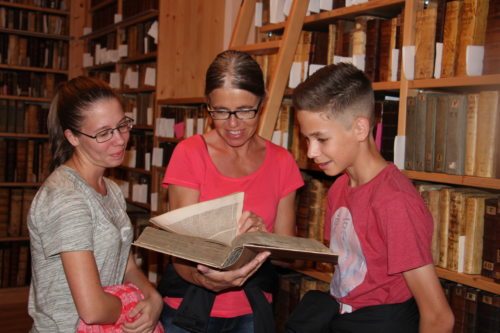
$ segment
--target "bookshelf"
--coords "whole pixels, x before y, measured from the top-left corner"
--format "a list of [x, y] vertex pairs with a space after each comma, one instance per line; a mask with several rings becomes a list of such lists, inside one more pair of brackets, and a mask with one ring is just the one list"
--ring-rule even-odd
[[0, 259], [1, 263], [0, 278], [1, 307], [16, 309], [12, 311], [23, 317], [23, 322], [17, 324], [5, 316], [1, 317], [2, 326], [13, 332], [17, 330], [25, 331], [29, 328], [31, 321], [26, 312], [27, 291], [30, 279], [29, 235], [27, 229], [27, 215], [31, 201], [40, 185], [48, 174], [48, 163], [51, 155], [48, 150], [47, 119], [49, 105], [58, 84], [67, 80], [70, 75], [69, 65], [70, 51], [70, 33], [74, 27], [70, 24], [71, 10], [68, 1], [45, 1], [43, 7], [27, 1], [22, 3], [10, 1], [0, 1], [0, 15], [3, 19], [0, 23], [0, 71]]
[[125, 195], [127, 203], [143, 210], [145, 215], [149, 214], [151, 178], [150, 158], [152, 146], [154, 125], [153, 116], [155, 104], [157, 44], [159, 5], [158, 1], [141, 2], [122, 0], [113, 1], [88, 1], [87, 5], [86, 32], [81, 38], [84, 44], [83, 67], [85, 75], [98, 77], [108, 82], [122, 97], [126, 114], [135, 121], [127, 149], [126, 157], [121, 167], [109, 171], [109, 176], [117, 181]]
[[[466, 76], [462, 75], [443, 78], [408, 79], [403, 65], [399, 65], [401, 74], [396, 81], [373, 82], [373, 89], [377, 95], [386, 93], [392, 95], [398, 95], [400, 99], [398, 114], [397, 135], [405, 137], [407, 121], [407, 108], [406, 101], [407, 97], [415, 94], [419, 91], [434, 91], [450, 93], [475, 93], [486, 90], [498, 90], [500, 86], [500, 77], [498, 71], [476, 76]], [[385, 1], [373, 0], [362, 4], [339, 8], [306, 16], [304, 20], [303, 29], [309, 31], [326, 31], [328, 24], [335, 22], [340, 19], [351, 19], [363, 15], [373, 15], [389, 18], [393, 17], [399, 13], [403, 13], [402, 47], [415, 45], [415, 40], [417, 33], [417, 12], [423, 8], [423, 1]], [[469, 187], [481, 189], [498, 194], [500, 189], [500, 179], [465, 175], [455, 175], [443, 173], [408, 170], [403, 170], [404, 174], [412, 180], [424, 181], [439, 184], [448, 184], [460, 187]], [[489, 278], [476, 274], [467, 274], [454, 272], [440, 267], [436, 267], [437, 274], [441, 278], [495, 294], [500, 294], [500, 285]], [[324, 272], [311, 268], [297, 270], [303, 274], [328, 283], [331, 279], [331, 273]], [[284, 23], [278, 23], [266, 24], [259, 29], [259, 33], [270, 34], [280, 34], [284, 27]], [[315, 170], [308, 165], [302, 170], [314, 176]], [[286, 95], [292, 95], [293, 89], [287, 88]], [[497, 142], [491, 142], [494, 146]]]

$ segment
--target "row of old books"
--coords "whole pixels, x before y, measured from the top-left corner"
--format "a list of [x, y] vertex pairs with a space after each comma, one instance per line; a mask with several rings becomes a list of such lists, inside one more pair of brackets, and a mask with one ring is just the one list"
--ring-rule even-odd
[[27, 103], [20, 101], [0, 99], [0, 133], [35, 133], [42, 134], [47, 133], [47, 127], [48, 105], [44, 104], [39, 104]]
[[480, 274], [500, 281], [500, 244], [500, 230], [499, 215], [497, 211], [499, 195], [474, 188], [458, 187], [453, 187], [437, 184], [428, 184], [418, 183], [417, 187], [433, 217], [434, 225], [432, 244], [432, 251], [434, 262], [437, 266], [456, 272], [471, 274]]
[[4, 70], [0, 70], [0, 95], [33, 97], [40, 98], [53, 98], [57, 85], [65, 80], [64, 75], [45, 73]]
[[151, 170], [151, 162], [153, 142], [152, 132], [142, 131], [133, 131], [130, 136], [130, 137], [125, 153], [125, 157], [122, 164], [124, 166], [132, 168], [138, 168], [143, 169], [147, 171]]
[[[118, 12], [118, 1], [112, 1], [100, 8], [92, 11], [91, 30], [96, 32], [102, 28], [115, 24], [115, 16]], [[92, 1], [92, 6], [98, 5], [97, 4], [102, 1]]]
[[54, 35], [67, 35], [68, 31], [68, 25], [66, 16], [48, 14], [43, 12], [33, 11], [23, 9], [0, 7], [0, 28], [17, 30]]
[[[259, 17], [260, 24], [255, 24], [258, 25], [284, 22], [286, 17], [289, 15], [292, 3], [292, 0], [259, 0], [256, 7], [257, 17]], [[326, 0], [328, 1], [320, 0], [309, 0], [308, 9], [306, 15], [309, 15], [321, 12], [352, 5], [359, 3], [367, 2], [369, 0]]]
[[151, 34], [153, 26], [159, 23], [155, 20], [151, 20], [144, 22], [140, 23], [128, 27], [126, 33], [122, 35], [119, 41], [119, 45], [127, 45], [128, 54], [126, 55], [129, 57], [135, 57], [141, 55], [146, 54], [157, 51], [157, 44], [153, 34]]
[[48, 142], [42, 140], [24, 139], [14, 139], [0, 138], [0, 182], [40, 182], [44, 180], [48, 174], [48, 167], [50, 160], [50, 148]]
[[497, 1], [479, 0], [434, 0], [426, 2], [426, 7], [418, 9], [416, 15], [415, 38], [414, 79], [440, 78], [469, 75], [475, 75], [499, 73], [500, 53], [500, 6]]
[[6, 2], [35, 6], [54, 9], [65, 10], [68, 8], [68, 0], [6, 0]]
[[494, 294], [477, 289], [452, 282], [442, 280], [441, 282], [447, 298], [455, 318], [454, 328], [453, 332], [458, 333], [472, 332], [473, 333], [491, 333], [500, 331], [500, 295]]
[[206, 120], [208, 115], [204, 106], [162, 106], [159, 115], [160, 117], [156, 119], [155, 135], [161, 138], [170, 138], [181, 139], [189, 137], [196, 134], [203, 134], [205, 130]]
[[68, 66], [68, 42], [60, 40], [42, 39], [35, 37], [21, 37], [11, 34], [0, 33], [0, 63], [16, 66], [24, 66], [55, 69], [60, 70], [65, 70]]
[[83, 54], [84, 67], [106, 64], [113, 64], [126, 57], [135, 57], [155, 52], [157, 49], [157, 41], [155, 37], [155, 32], [158, 24], [157, 20], [150, 20], [145, 22], [141, 22], [127, 27], [125, 31], [121, 30], [117, 33], [111, 32], [102, 36], [94, 38], [89, 41], [88, 53]]
[[407, 115], [405, 157], [405, 169], [410, 170], [445, 173], [449, 174], [499, 178], [500, 173], [500, 154], [498, 145], [492, 144], [498, 140], [500, 119], [499, 118], [499, 91], [482, 91], [478, 93], [463, 94], [426, 91], [419, 93], [415, 96], [409, 96], [407, 100]]
[[[340, 20], [328, 25], [328, 31], [302, 31], [295, 54], [289, 78], [289, 87], [294, 88], [318, 69], [328, 64], [344, 62], [352, 63], [357, 67], [365, 72], [372, 81], [399, 81], [401, 63], [399, 54], [402, 46], [402, 14], [393, 18], [388, 19], [371, 16], [358, 16], [354, 21]], [[273, 70], [268, 66], [267, 70]]]
[[28, 237], [27, 218], [31, 203], [37, 191], [36, 189], [26, 188], [0, 188], [0, 237], [20, 237], [18, 236]]
[[278, 290], [274, 296], [274, 312], [276, 331], [280, 333], [285, 332], [285, 324], [289, 316], [304, 295], [306, 293], [311, 290], [320, 290], [324, 292], [329, 292], [329, 284], [325, 282], [306, 276], [300, 273], [289, 271], [282, 271], [279, 275], [279, 285]]
[[28, 242], [5, 242], [0, 244], [0, 288], [17, 287], [22, 287], [28, 285], [30, 282], [30, 250]]
[[143, 0], [139, 1], [135, 0], [123, 0], [122, 9], [123, 14], [123, 18], [125, 19], [149, 10], [158, 10], [158, 4], [159, 0]]
[[153, 118], [155, 103], [155, 93], [153, 92], [151, 93], [123, 94], [121, 95], [122, 103], [124, 108], [125, 114], [135, 120], [135, 125], [140, 126], [153, 126]]

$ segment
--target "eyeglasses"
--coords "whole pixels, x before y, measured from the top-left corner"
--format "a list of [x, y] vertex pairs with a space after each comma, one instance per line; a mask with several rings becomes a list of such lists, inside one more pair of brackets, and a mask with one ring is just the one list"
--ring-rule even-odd
[[99, 143], [102, 143], [111, 140], [113, 136], [115, 130], [122, 134], [128, 133], [133, 128], [133, 124], [134, 120], [132, 118], [126, 117], [126, 119], [120, 123], [117, 127], [103, 130], [97, 133], [93, 136], [87, 134], [73, 129], [72, 131], [96, 140], [98, 144]]
[[211, 105], [207, 104], [207, 109], [209, 114], [213, 120], [225, 120], [229, 119], [232, 114], [238, 119], [242, 120], [246, 120], [255, 118], [258, 111], [260, 107], [260, 101], [256, 108], [248, 109], [242, 109], [234, 111], [227, 110], [223, 109], [214, 109]]

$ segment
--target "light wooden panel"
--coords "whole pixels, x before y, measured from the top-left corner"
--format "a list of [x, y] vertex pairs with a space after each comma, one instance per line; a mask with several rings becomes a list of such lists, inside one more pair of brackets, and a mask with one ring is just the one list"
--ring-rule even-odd
[[86, 14], [88, 11], [87, 5], [89, 1], [81, 0], [72, 0], [71, 3], [69, 22], [70, 26], [70, 34], [71, 38], [69, 48], [69, 62], [68, 73], [69, 79], [83, 74], [83, 63], [84, 41], [79, 38], [83, 35], [83, 29], [86, 23]]
[[214, 0], [210, 1], [198, 0], [181, 1], [175, 0], [162, 0], [160, 4], [158, 57], [157, 62], [157, 99], [176, 98], [187, 98], [203, 96], [205, 74], [209, 65], [216, 55], [223, 50], [225, 0]]

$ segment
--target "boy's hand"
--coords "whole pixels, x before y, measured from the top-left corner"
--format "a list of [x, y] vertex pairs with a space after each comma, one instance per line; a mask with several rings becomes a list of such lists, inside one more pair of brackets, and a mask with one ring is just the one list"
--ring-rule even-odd
[[241, 216], [238, 222], [238, 226], [237, 235], [239, 235], [248, 232], [258, 231], [267, 232], [267, 230], [263, 220], [261, 217], [249, 211], [244, 211]]
[[258, 254], [254, 259], [239, 269], [227, 271], [220, 271], [209, 268], [203, 265], [197, 265], [198, 276], [195, 277], [202, 286], [212, 291], [219, 292], [223, 290], [242, 286], [247, 280], [250, 277], [256, 272], [268, 257], [271, 253], [266, 251]]

